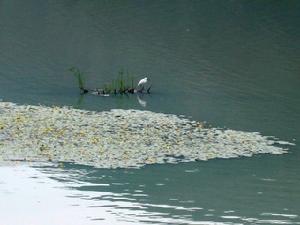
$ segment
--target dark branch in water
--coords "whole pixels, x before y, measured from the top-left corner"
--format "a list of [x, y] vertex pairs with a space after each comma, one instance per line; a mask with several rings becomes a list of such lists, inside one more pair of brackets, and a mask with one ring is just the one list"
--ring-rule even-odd
[[147, 89], [147, 93], [150, 94], [150, 90], [152, 86], [152, 83]]
[[85, 94], [89, 92], [89, 90], [82, 88], [80, 88], [80, 94]]

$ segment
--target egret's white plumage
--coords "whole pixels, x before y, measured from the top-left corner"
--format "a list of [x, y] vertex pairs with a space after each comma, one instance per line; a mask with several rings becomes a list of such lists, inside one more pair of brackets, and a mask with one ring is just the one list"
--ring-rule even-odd
[[147, 83], [147, 77], [146, 77], [142, 79], [138, 82], [138, 87], [141, 86], [142, 86]]

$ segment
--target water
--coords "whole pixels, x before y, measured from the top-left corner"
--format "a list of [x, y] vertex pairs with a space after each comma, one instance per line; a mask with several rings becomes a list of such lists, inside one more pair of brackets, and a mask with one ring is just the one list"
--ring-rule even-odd
[[[114, 108], [134, 108], [189, 116], [196, 120], [205, 121], [214, 126], [246, 131], [258, 131], [265, 135], [273, 135], [283, 140], [296, 142], [296, 146], [291, 148], [289, 154], [277, 156], [267, 155], [228, 160], [213, 160], [206, 162], [184, 163], [176, 165], [152, 165], [139, 170], [103, 170], [69, 164], [57, 165], [28, 165], [4, 166], [0, 168], [0, 216], [3, 224], [58, 224], [159, 224], [300, 224], [299, 134], [300, 114], [300, 46], [300, 3], [296, 1], [87, 1], [66, 0], [62, 1], [9, 1], [1, 0], [0, 7], [0, 95], [3, 100], [25, 104], [66, 105], [99, 111]], [[76, 82], [67, 70], [72, 66], [76, 66], [86, 72], [87, 85], [91, 87], [98, 86], [115, 78], [120, 69], [127, 69], [141, 79], [146, 75], [153, 81], [153, 94], [141, 98], [147, 102], [145, 109], [134, 96], [123, 96], [106, 98], [91, 96], [80, 97], [76, 88]]]

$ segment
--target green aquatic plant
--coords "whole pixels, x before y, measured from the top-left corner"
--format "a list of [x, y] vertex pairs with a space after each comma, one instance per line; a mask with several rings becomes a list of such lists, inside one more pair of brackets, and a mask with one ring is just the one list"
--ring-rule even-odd
[[121, 70], [120, 70], [117, 78], [112, 80], [110, 84], [104, 84], [102, 89], [100, 90], [103, 90], [105, 94], [112, 94], [110, 93], [119, 94], [134, 93], [134, 78], [132, 75], [131, 76], [127, 70], [126, 75], [126, 77], [123, 69]]
[[98, 88], [90, 90], [85, 88], [84, 75], [78, 68], [74, 67], [70, 68], [69, 71], [73, 73], [73, 74], [77, 80], [79, 89], [80, 89], [82, 94], [90, 92], [93, 94], [103, 95], [114, 94], [124, 94], [131, 93], [131, 94], [135, 93], [135, 88], [134, 84], [135, 80], [134, 75], [130, 74], [128, 70], [124, 71], [124, 69], [120, 70], [116, 79], [114, 79], [109, 83], [104, 84], [101, 88]]
[[87, 92], [87, 89], [84, 88], [84, 74], [77, 68], [73, 67], [68, 70], [73, 73], [73, 74], [76, 78], [78, 82], [79, 89], [85, 93]]

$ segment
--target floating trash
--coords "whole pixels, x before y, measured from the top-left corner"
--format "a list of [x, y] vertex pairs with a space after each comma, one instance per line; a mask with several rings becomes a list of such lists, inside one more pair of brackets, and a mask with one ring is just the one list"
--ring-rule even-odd
[[36, 161], [71, 162], [103, 168], [118, 168], [141, 167], [147, 164], [162, 163], [174, 163], [201, 160], [207, 160], [215, 158], [233, 158], [243, 156], [250, 156], [261, 153], [282, 154], [287, 152], [286, 146], [293, 143], [280, 141], [275, 138], [264, 136], [256, 132], [247, 132], [215, 128], [206, 128], [203, 123], [194, 121], [174, 115], [165, 114], [148, 111], [115, 109], [110, 111], [98, 112], [75, 109], [68, 107], [54, 107], [22, 105], [6, 102], [0, 102], [0, 161]]

